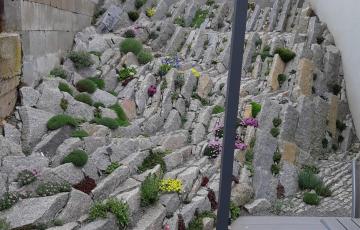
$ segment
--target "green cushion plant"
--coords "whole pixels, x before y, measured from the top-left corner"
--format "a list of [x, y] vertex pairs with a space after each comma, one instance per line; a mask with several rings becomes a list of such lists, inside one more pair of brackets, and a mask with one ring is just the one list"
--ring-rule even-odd
[[95, 83], [98, 89], [104, 89], [105, 87], [105, 81], [102, 79], [98, 77], [92, 77], [88, 78], [88, 79]]
[[75, 130], [69, 135], [74, 138], [78, 138], [83, 139], [84, 137], [88, 137], [89, 135], [85, 130], [80, 129], [76, 130]]
[[71, 95], [73, 95], [73, 91], [68, 84], [61, 82], [60, 81], [58, 87], [60, 91], [65, 92], [66, 92]]
[[286, 63], [290, 61], [295, 58], [296, 54], [297, 53], [295, 53], [289, 49], [285, 48], [278, 48], [275, 50], [275, 54], [279, 54], [280, 58]]
[[93, 105], [93, 101], [89, 94], [85, 93], [81, 93], [75, 96], [75, 100], [82, 102], [91, 106]]
[[159, 188], [160, 180], [157, 175], [149, 174], [142, 183], [140, 187], [140, 192], [141, 202], [140, 202], [142, 207], [146, 207], [151, 205], [158, 201], [159, 197]]
[[153, 59], [153, 54], [152, 56], [151, 52], [145, 51], [144, 50], [140, 52], [137, 57], [140, 64], [146, 64], [152, 61]]
[[120, 45], [120, 51], [125, 54], [131, 52], [137, 55], [142, 51], [143, 47], [142, 43], [134, 38], [127, 38], [121, 42]]
[[255, 119], [256, 118], [258, 114], [259, 114], [261, 110], [261, 106], [260, 104], [255, 102], [251, 102], [252, 115]]
[[68, 77], [67, 72], [63, 69], [59, 67], [56, 67], [50, 71], [50, 75], [55, 76], [53, 77], [58, 77], [63, 79], [67, 79]]
[[74, 166], [79, 167], [84, 167], [88, 160], [88, 156], [86, 152], [78, 149], [73, 151], [64, 158], [62, 162], [63, 164], [68, 163], [73, 163]]
[[79, 92], [86, 92], [90, 94], [94, 93], [95, 92], [97, 88], [97, 84], [93, 81], [89, 79], [83, 79], [79, 81], [78, 81], [75, 86]]
[[151, 151], [149, 155], [144, 159], [142, 163], [138, 168], [139, 172], [145, 172], [145, 171], [153, 168], [157, 165], [159, 164], [161, 166], [162, 172], [166, 172], [166, 166], [165, 162], [163, 158], [166, 154], [165, 152], [157, 152]]
[[119, 122], [114, 119], [107, 117], [103, 117], [99, 118], [94, 118], [93, 121], [94, 123], [108, 127], [108, 128], [113, 130], [118, 128], [119, 126]]
[[72, 51], [68, 56], [69, 59], [73, 62], [76, 69], [82, 69], [88, 67], [90, 67], [93, 63], [93, 59], [92, 61], [90, 53], [83, 51]]
[[78, 121], [74, 118], [68, 115], [60, 114], [61, 115], [56, 115], [49, 119], [49, 120], [47, 123], [47, 128], [50, 130], [55, 130], [67, 125], [70, 126], [76, 127], [78, 125]]
[[311, 193], [307, 192], [305, 193], [304, 194], [303, 200], [306, 204], [313, 205], [318, 205], [320, 203], [320, 199], [318, 195], [315, 193]]
[[223, 113], [225, 111], [224, 107], [217, 105], [213, 108], [212, 113], [212, 114], [216, 114]]
[[322, 183], [320, 179], [312, 172], [310, 171], [304, 170], [300, 172], [298, 176], [298, 180], [299, 188], [303, 190], [307, 189], [311, 190], [314, 189]]

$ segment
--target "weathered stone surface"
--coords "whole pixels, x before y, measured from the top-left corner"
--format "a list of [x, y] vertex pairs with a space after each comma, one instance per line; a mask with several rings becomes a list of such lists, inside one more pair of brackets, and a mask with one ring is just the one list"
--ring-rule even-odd
[[183, 183], [183, 191], [186, 193], [190, 192], [191, 189], [194, 183], [200, 172], [198, 167], [191, 167], [189, 168], [177, 176], [177, 178], [181, 180]]
[[277, 53], [274, 57], [273, 62], [268, 79], [268, 83], [271, 87], [271, 89], [275, 91], [279, 89], [278, 75], [281, 74], [283, 74], [285, 69], [285, 64], [282, 60], [278, 54]]
[[121, 164], [127, 166], [130, 170], [131, 175], [132, 173], [136, 172], [137, 168], [141, 165], [144, 159], [149, 155], [149, 151], [141, 151], [143, 152], [138, 152], [130, 154], [130, 155], [120, 162]]
[[213, 83], [210, 77], [206, 75], [202, 76], [201, 76], [198, 81], [197, 92], [198, 95], [202, 98], [207, 98], [209, 93], [211, 92], [213, 85]]
[[21, 74], [21, 44], [20, 37], [18, 34], [12, 33], [1, 33], [0, 36], [0, 79], [8, 79]]
[[178, 150], [166, 155], [164, 158], [167, 170], [169, 171], [173, 169], [182, 164], [183, 164], [184, 160], [190, 156], [192, 151], [192, 147], [190, 146], [189, 146]]
[[282, 160], [288, 162], [286, 163], [295, 164], [298, 152], [298, 148], [297, 148], [296, 144], [289, 142], [284, 142], [282, 146]]
[[80, 230], [118, 230], [119, 228], [117, 225], [117, 221], [115, 217], [113, 216], [108, 217], [110, 218], [104, 219], [100, 219], [89, 223], [79, 229]]
[[242, 206], [248, 203], [252, 198], [254, 194], [254, 192], [253, 188], [249, 185], [245, 183], [238, 183], [240, 184], [236, 184], [231, 193], [231, 201], [235, 203], [238, 206]]
[[68, 193], [61, 193], [56, 195], [47, 197], [36, 198], [32, 198], [19, 201], [15, 206], [5, 212], [3, 212], [1, 216], [6, 218], [10, 224], [12, 228], [25, 228], [33, 224], [42, 223], [47, 222], [53, 220], [58, 211], [66, 204], [68, 197]]
[[174, 150], [178, 149], [186, 145], [188, 140], [188, 135], [189, 135], [187, 131], [178, 131], [168, 135], [161, 141], [161, 144], [165, 149]]
[[69, 94], [65, 94], [65, 98], [68, 102], [68, 106], [66, 112], [65, 110], [65, 114], [73, 116], [79, 118], [83, 118], [89, 121], [93, 119], [94, 117], [94, 111], [93, 113], [94, 108], [84, 103], [80, 102], [76, 100], [71, 96]]
[[93, 202], [92, 201], [90, 197], [86, 194], [78, 190], [74, 189], [70, 192], [69, 196], [69, 200], [64, 208], [61, 212], [57, 217], [57, 219], [59, 219], [65, 222], [65, 223], [78, 220], [82, 215], [87, 214]]
[[68, 223], [61, 226], [59, 226], [48, 228], [48, 230], [72, 230], [77, 229], [75, 228], [79, 225], [75, 222], [70, 222], [72, 223]]
[[199, 123], [197, 124], [196, 124], [194, 129], [192, 133], [191, 139], [193, 144], [197, 144], [201, 142], [203, 140], [206, 133], [206, 130], [203, 124]]
[[169, 115], [164, 125], [164, 128], [165, 132], [169, 132], [174, 131], [180, 129], [181, 125], [182, 124], [180, 115], [178, 111], [176, 110], [172, 110]]
[[293, 142], [295, 138], [295, 134], [298, 122], [299, 116], [299, 115], [298, 111], [293, 106], [289, 105], [288, 104], [285, 108], [281, 127], [280, 128], [280, 134], [279, 138], [282, 140], [288, 141], [289, 142]]
[[134, 214], [139, 211], [140, 207], [140, 188], [137, 188], [130, 191], [122, 193], [116, 196], [116, 198], [125, 202], [128, 204], [130, 211], [131, 214]]
[[259, 212], [264, 211], [270, 208], [271, 207], [271, 203], [268, 200], [264, 199], [258, 199], [249, 204], [245, 205], [245, 209], [251, 214], [253, 214]]
[[328, 114], [328, 128], [331, 133], [333, 136], [334, 138], [336, 135], [336, 124], [338, 109], [339, 100], [337, 96], [333, 95], [330, 99], [330, 106]]
[[150, 230], [161, 229], [162, 227], [162, 222], [165, 217], [166, 213], [166, 209], [160, 204], [158, 204], [146, 211], [142, 217], [137, 223], [135, 227], [132, 229], [137, 230]]
[[299, 66], [298, 87], [299, 93], [306, 96], [310, 96], [312, 94], [313, 78], [314, 65], [312, 61], [308, 59], [304, 58], [299, 61]]
[[192, 75], [191, 71], [187, 71], [185, 75], [185, 83], [183, 87], [182, 86], [181, 95], [187, 100], [189, 100], [191, 98], [193, 90], [196, 85], [197, 81], [197, 78]]
[[285, 191], [284, 195], [287, 197], [290, 196], [295, 195], [298, 190], [298, 174], [296, 166], [290, 163], [286, 162], [284, 162], [284, 164], [282, 166], [282, 170], [280, 173], [280, 182], [284, 187]]
[[125, 113], [129, 120], [134, 120], [132, 119], [136, 118], [136, 105], [134, 101], [130, 99], [125, 99], [121, 101], [121, 105]]
[[3, 195], [7, 190], [7, 175], [3, 173], [0, 173], [0, 197], [4, 196]]
[[47, 129], [46, 125], [48, 121], [53, 115], [53, 114], [40, 110], [25, 106], [19, 108], [19, 113], [23, 123], [22, 132], [22, 138], [23, 150], [26, 152], [30, 152], [32, 148], [33, 147], [39, 142], [42, 136], [46, 133]]
[[36, 105], [38, 100], [40, 96], [40, 93], [36, 90], [31, 87], [23, 87], [19, 90], [22, 101], [22, 105], [25, 106], [29, 106], [31, 107]]
[[66, 181], [71, 184], [73, 185], [79, 183], [84, 177], [84, 175], [81, 169], [76, 167], [71, 163], [67, 163], [51, 169], [44, 172], [42, 176], [45, 180], [50, 181], [57, 181], [61, 182]]
[[175, 211], [176, 211], [180, 204], [180, 200], [178, 195], [174, 193], [169, 193], [171, 194], [164, 194], [160, 196], [159, 201], [161, 204], [165, 206], [166, 210], [166, 216], [168, 217], [172, 216]]
[[103, 103], [106, 107], [108, 107], [112, 105], [116, 104], [117, 100], [117, 98], [113, 95], [105, 91], [98, 89], [91, 95], [91, 97], [94, 102], [99, 102]]
[[61, 99], [63, 98], [63, 94], [56, 88], [51, 88], [47, 86], [49, 85], [44, 83], [45, 85], [40, 87], [42, 87], [41, 91], [41, 95], [38, 100], [36, 106], [39, 109], [55, 114], [59, 114], [63, 112], [62, 108], [60, 107]]
[[21, 146], [18, 145], [14, 143], [8, 139], [0, 135], [0, 159], [1, 159], [6, 156], [24, 156], [24, 154], [22, 152]]
[[203, 225], [203, 230], [212, 230], [214, 226], [214, 222], [215, 222], [213, 218], [206, 217], [205, 219], [204, 217], [202, 221]]

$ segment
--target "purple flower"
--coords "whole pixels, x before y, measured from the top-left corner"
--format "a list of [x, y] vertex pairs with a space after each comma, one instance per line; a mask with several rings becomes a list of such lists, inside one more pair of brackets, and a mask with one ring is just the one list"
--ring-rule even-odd
[[236, 141], [235, 144], [235, 149], [240, 149], [238, 150], [244, 151], [247, 147], [247, 145], [239, 141]]
[[148, 96], [151, 97], [155, 95], [157, 91], [157, 89], [155, 85], [151, 85], [148, 89]]
[[222, 138], [224, 133], [224, 126], [221, 124], [220, 123], [218, 120], [215, 125], [214, 130], [215, 137], [220, 138]]
[[258, 121], [254, 118], [246, 118], [242, 120], [241, 125], [246, 126], [252, 126], [256, 128], [258, 127]]

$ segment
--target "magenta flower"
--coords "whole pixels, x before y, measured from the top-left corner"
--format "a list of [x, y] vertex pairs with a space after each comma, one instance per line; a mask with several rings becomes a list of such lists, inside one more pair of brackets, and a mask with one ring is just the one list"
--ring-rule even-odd
[[258, 127], [258, 121], [254, 118], [246, 118], [241, 121], [241, 125], [246, 126], [252, 126], [256, 128]]
[[247, 145], [239, 141], [236, 141], [235, 144], [235, 149], [238, 149], [242, 151], [246, 150], [247, 146]]
[[222, 124], [221, 125], [219, 121], [217, 121], [214, 128], [214, 133], [216, 138], [222, 138], [224, 133], [224, 126]]
[[148, 96], [151, 97], [155, 95], [157, 91], [157, 89], [155, 85], [151, 85], [148, 89]]

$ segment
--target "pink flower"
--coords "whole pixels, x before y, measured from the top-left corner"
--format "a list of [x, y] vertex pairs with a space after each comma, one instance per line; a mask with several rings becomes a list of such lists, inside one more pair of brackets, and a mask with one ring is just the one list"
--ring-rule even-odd
[[244, 118], [246, 119], [242, 120], [241, 125], [246, 126], [252, 126], [256, 128], [258, 127], [258, 121], [254, 118]]
[[148, 89], [148, 96], [151, 97], [155, 95], [157, 91], [157, 89], [155, 85], [151, 85]]
[[170, 228], [169, 224], [167, 224], [164, 226], [164, 230], [170, 230]]
[[247, 145], [239, 141], [236, 141], [235, 144], [235, 149], [240, 149], [238, 150], [244, 151], [247, 147]]

